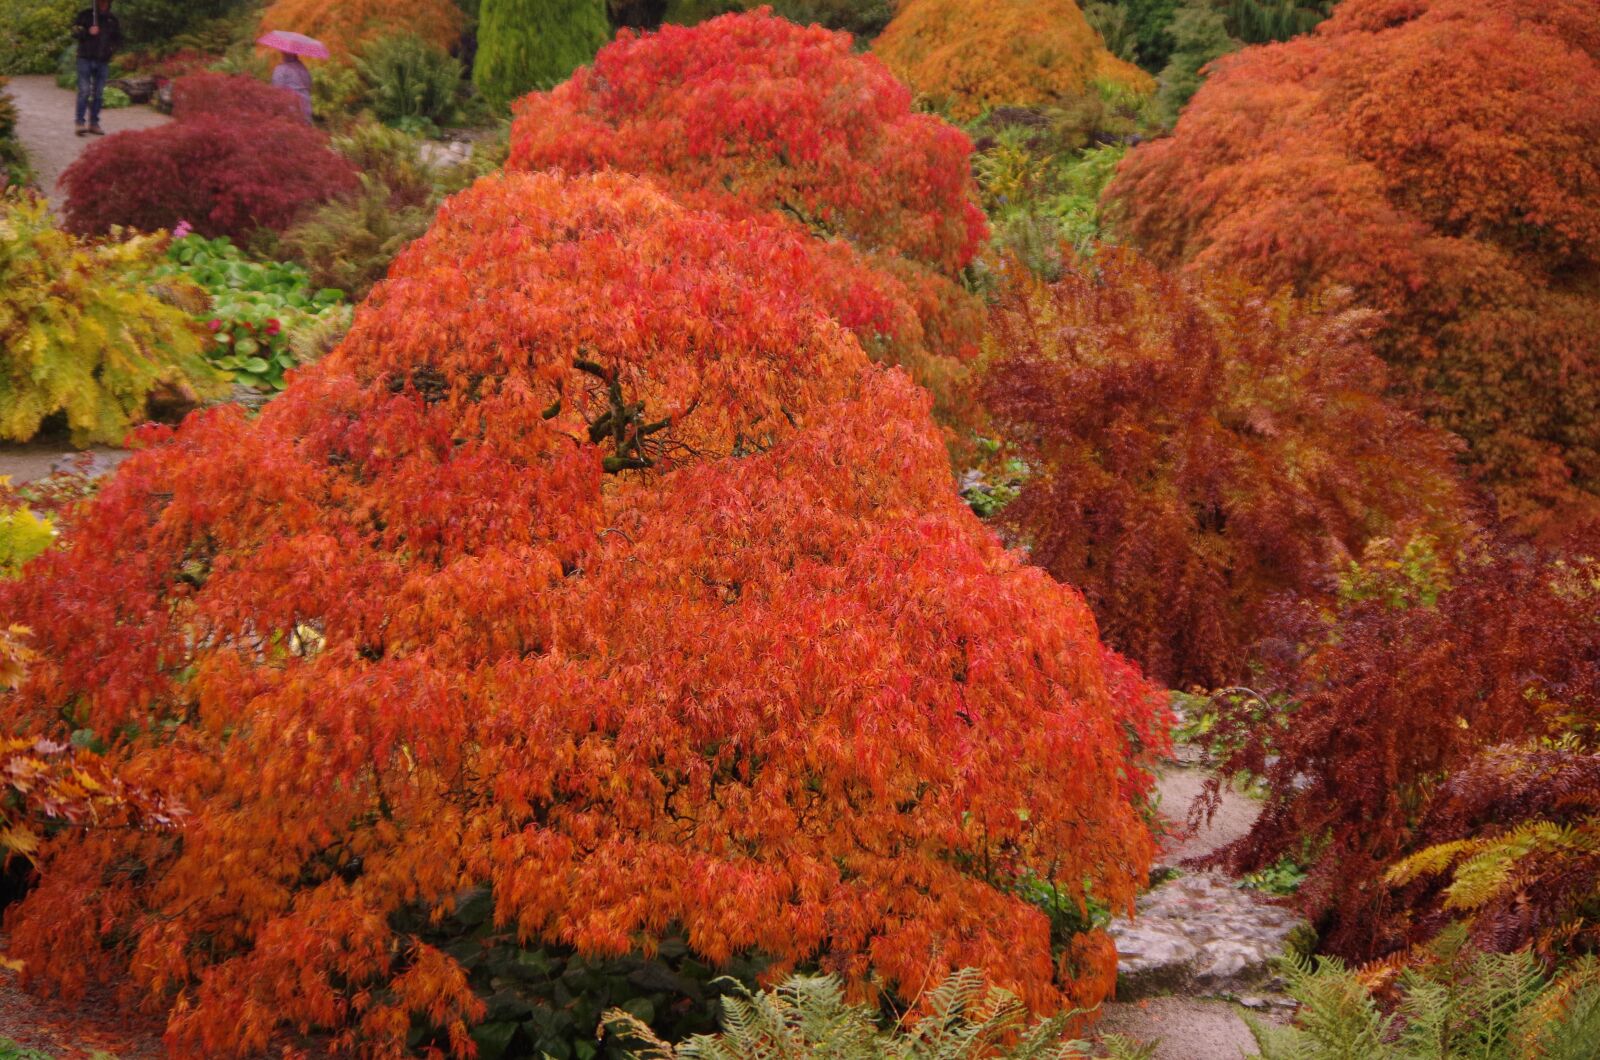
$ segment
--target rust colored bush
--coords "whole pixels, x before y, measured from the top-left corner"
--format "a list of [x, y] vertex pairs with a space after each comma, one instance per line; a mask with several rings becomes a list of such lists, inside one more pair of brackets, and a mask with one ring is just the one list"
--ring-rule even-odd
[[462, 8], [452, 0], [288, 0], [273, 0], [262, 14], [261, 30], [285, 30], [313, 36], [327, 44], [336, 59], [349, 59], [368, 41], [392, 34], [411, 34], [439, 47], [448, 49], [455, 45], [464, 27]]
[[251, 421], [231, 408], [194, 416], [129, 459], [25, 580], [0, 587], [0, 611], [37, 630], [28, 676], [0, 705], [6, 731], [55, 732], [68, 702], [76, 724], [104, 736], [119, 780], [188, 808], [181, 835], [93, 830], [62, 833], [40, 851], [41, 885], [5, 917], [10, 947], [36, 985], [72, 992], [94, 979], [116, 980], [169, 1019], [167, 1043], [182, 1057], [261, 1049], [278, 1028], [322, 1030], [359, 1055], [402, 1056], [413, 1018], [434, 1028], [456, 1056], [471, 1052], [464, 1026], [483, 1011], [453, 959], [394, 926], [396, 912], [446, 910], [464, 886], [490, 884], [501, 928], [598, 956], [651, 948], [675, 924], [705, 962], [750, 952], [839, 972], [864, 994], [879, 985], [910, 995], [951, 968], [975, 964], [1038, 1008], [1098, 1001], [1114, 976], [1114, 951], [1093, 931], [1053, 953], [1047, 917], [1016, 894], [1022, 880], [1053, 880], [1065, 896], [1129, 905], [1153, 846], [1133, 801], [1148, 790], [1135, 733], [1160, 743], [1160, 697], [1100, 643], [1082, 598], [1004, 550], [954, 495], [927, 399], [898, 369], [875, 367], [816, 292], [829, 245], [763, 221], [689, 209], [635, 177], [491, 176], [449, 202], [359, 311], [349, 338]]
[[996, 423], [1035, 472], [1002, 519], [1049, 572], [1085, 593], [1109, 642], [1172, 687], [1219, 687], [1245, 674], [1255, 643], [1274, 631], [1273, 612], [1278, 596], [1323, 597], [1333, 575], [1372, 538], [1412, 525], [1456, 535], [1463, 511], [1445, 438], [1382, 399], [1383, 366], [1370, 352], [1373, 313], [1262, 295], [1240, 282], [1209, 276], [1178, 278], [1128, 252], [1106, 251], [1051, 285], [1026, 277], [1012, 286], [994, 314], [983, 398]]
[[854, 53], [850, 36], [757, 13], [722, 16], [691, 28], [668, 26], [646, 37], [623, 35], [554, 91], [526, 96], [516, 110], [510, 168], [584, 173], [609, 168], [648, 176], [682, 201], [737, 217], [764, 217], [776, 223], [804, 225], [820, 238], [839, 242], [840, 258], [853, 247], [862, 267], [882, 274], [874, 283], [904, 290], [898, 297], [911, 312], [851, 325], [865, 344], [914, 369], [919, 380], [947, 391], [940, 381], [960, 376], [962, 362], [975, 354], [982, 321], [978, 306], [957, 281], [988, 235], [970, 170], [971, 143], [961, 131], [936, 118], [912, 112], [910, 93], [875, 59]]
[[[1443, 842], [1503, 835], [1538, 819], [1567, 825], [1591, 816], [1600, 799], [1590, 767], [1600, 731], [1600, 575], [1589, 548], [1543, 555], [1526, 546], [1477, 543], [1445, 573], [1445, 583], [1419, 595], [1391, 574], [1401, 592], [1354, 592], [1330, 612], [1305, 611], [1297, 642], [1303, 648], [1267, 675], [1267, 688], [1290, 705], [1277, 724], [1264, 724], [1249, 711], [1228, 712], [1214, 733], [1224, 744], [1239, 743], [1219, 774], [1243, 768], [1265, 776], [1268, 792], [1263, 812], [1250, 834], [1218, 853], [1218, 859], [1240, 870], [1256, 869], [1287, 856], [1311, 860], [1299, 900], [1316, 922], [1323, 948], [1356, 961], [1379, 957], [1425, 939], [1448, 919], [1474, 909], [1478, 939], [1493, 948], [1515, 949], [1534, 941], [1548, 947], [1581, 901], [1593, 900], [1595, 859], [1578, 850], [1518, 867], [1502, 848], [1499, 869], [1520, 874], [1502, 894], [1495, 886], [1493, 857], [1478, 863], [1481, 901], [1449, 909], [1438, 876], [1388, 878], [1403, 861]], [[1434, 851], [1435, 868], [1449, 865], [1448, 851]], [[1586, 928], [1591, 945], [1597, 937], [1592, 915]]]
[[935, 104], [960, 120], [972, 119], [995, 107], [1049, 105], [1085, 95], [1098, 80], [1141, 93], [1154, 92], [1155, 80], [1135, 66], [1110, 54], [1074, 0], [903, 0], [897, 14], [874, 43], [874, 50], [894, 73]]
[[1110, 191], [1127, 234], [1164, 263], [1237, 268], [1268, 285], [1292, 284], [1302, 291], [1342, 284], [1386, 317], [1378, 348], [1393, 368], [1393, 382], [1415, 408], [1468, 441], [1468, 457], [1499, 497], [1503, 514], [1526, 530], [1553, 531], [1600, 514], [1600, 81], [1600, 29], [1590, 0], [1345, 0], [1315, 34], [1278, 45], [1249, 49], [1221, 61], [1170, 137], [1131, 153]]

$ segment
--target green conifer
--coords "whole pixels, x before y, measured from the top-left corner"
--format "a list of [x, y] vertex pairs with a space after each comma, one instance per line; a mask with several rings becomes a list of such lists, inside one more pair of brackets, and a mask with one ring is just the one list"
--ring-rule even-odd
[[502, 107], [530, 91], [547, 89], [569, 77], [574, 69], [591, 60], [610, 34], [603, 0], [482, 0], [479, 15], [478, 46], [473, 79], [480, 92], [493, 104]]

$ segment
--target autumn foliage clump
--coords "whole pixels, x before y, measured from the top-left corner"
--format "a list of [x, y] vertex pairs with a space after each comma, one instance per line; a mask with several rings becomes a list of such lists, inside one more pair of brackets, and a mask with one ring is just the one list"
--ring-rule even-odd
[[244, 121], [259, 120], [304, 121], [299, 97], [287, 90], [250, 76], [199, 72], [180, 77], [172, 82], [172, 117], [179, 122], [206, 118], [224, 118]]
[[1594, 765], [1600, 734], [1600, 572], [1592, 547], [1542, 555], [1529, 547], [1477, 542], [1457, 561], [1403, 562], [1391, 547], [1368, 558], [1334, 610], [1307, 610], [1296, 641], [1305, 647], [1265, 676], [1263, 689], [1289, 706], [1265, 725], [1251, 712], [1226, 711], [1215, 733], [1224, 744], [1238, 743], [1222, 770], [1246, 769], [1264, 776], [1269, 794], [1253, 831], [1221, 853], [1221, 860], [1243, 870], [1261, 868], [1284, 856], [1310, 861], [1300, 899], [1315, 918], [1326, 950], [1362, 961], [1424, 941], [1452, 918], [1467, 918], [1481, 945], [1508, 952], [1533, 943], [1550, 952], [1600, 945], [1600, 917], [1596, 917], [1600, 779]]
[[1048, 918], [1017, 893], [1025, 882], [1126, 908], [1144, 875], [1153, 845], [1133, 801], [1148, 790], [1136, 749], [1160, 739], [1159, 697], [1101, 644], [1082, 598], [1003, 549], [954, 495], [927, 396], [897, 369], [875, 366], [826, 305], [827, 246], [797, 230], [687, 207], [634, 176], [489, 176], [450, 202], [363, 306], [344, 345], [301, 375], [253, 421], [228, 408], [194, 416], [132, 457], [23, 582], [0, 587], [0, 611], [36, 629], [28, 678], [1, 706], [8, 731], [48, 734], [70, 703], [78, 723], [108, 740], [119, 778], [188, 808], [181, 836], [124, 830], [65, 833], [40, 851], [41, 884], [5, 917], [10, 947], [37, 986], [74, 992], [89, 979], [115, 979], [169, 1018], [168, 1043], [179, 1056], [214, 1056], [264, 1047], [276, 1029], [320, 1029], [364, 1055], [401, 1056], [413, 1018], [458, 1056], [469, 1052], [465, 1026], [484, 1012], [453, 958], [399, 928], [401, 912], [445, 913], [466, 886], [489, 884], [501, 928], [592, 956], [651, 950], [671, 930], [711, 964], [744, 952], [839, 973], [859, 994], [886, 987], [908, 997], [954, 968], [975, 965], [1038, 1008], [1095, 1002], [1109, 990], [1115, 953], [1097, 931], [1053, 950]]
[[353, 166], [330, 148], [327, 136], [305, 124], [288, 93], [248, 78], [201, 74], [174, 81], [175, 122], [163, 126], [115, 134], [91, 145], [61, 176], [67, 195], [67, 227], [80, 234], [100, 235], [117, 225], [148, 231], [171, 228], [185, 220], [200, 235], [245, 238], [258, 229], [285, 230], [305, 208], [354, 190], [358, 180]]
[[1182, 117], [1173, 136], [1134, 150], [1111, 189], [1126, 232], [1162, 262], [1240, 268], [1257, 281], [1309, 290], [1328, 284], [1345, 285], [1386, 318], [1379, 349], [1394, 368], [1393, 381], [1415, 407], [1468, 441], [1468, 457], [1497, 494], [1504, 514], [1527, 528], [1552, 530], [1600, 512], [1600, 119], [1600, 23], [1589, 0], [1345, 0], [1315, 34], [1224, 58]]
[[831, 245], [839, 281], [832, 296], [839, 317], [875, 355], [903, 364], [942, 397], [977, 348], [982, 313], [958, 279], [988, 236], [970, 169], [971, 143], [961, 131], [937, 118], [912, 111], [910, 93], [876, 59], [854, 53], [849, 34], [801, 26], [763, 11], [719, 17], [692, 28], [669, 26], [649, 36], [622, 35], [554, 91], [526, 96], [518, 106], [510, 162], [511, 169], [587, 172], [608, 168], [645, 175], [687, 205], [784, 225], [800, 224]]
[[903, 0], [896, 15], [874, 43], [874, 50], [893, 71], [923, 96], [958, 119], [968, 120], [999, 106], [1033, 106], [1060, 103], [1088, 93], [1093, 82], [1108, 82], [1143, 94], [1155, 91], [1154, 79], [1130, 63], [1111, 55], [1074, 0]]
[[381, 37], [397, 34], [413, 35], [446, 50], [456, 44], [464, 25], [463, 9], [453, 0], [273, 0], [261, 15], [261, 30], [285, 30], [310, 35], [327, 44], [335, 59], [349, 59], [359, 51], [361, 45]]
[[1383, 368], [1368, 346], [1375, 322], [1369, 311], [1263, 295], [1240, 282], [1211, 275], [1177, 278], [1129, 252], [1105, 251], [1052, 285], [1024, 276], [1009, 289], [994, 313], [983, 396], [996, 424], [1034, 471], [1003, 519], [1047, 571], [1085, 593], [1109, 641], [1171, 687], [1217, 687], [1241, 678], [1256, 642], [1271, 632], [1278, 596], [1318, 597], [1338, 570], [1371, 539], [1410, 525], [1455, 534], [1462, 510], [1443, 436], [1382, 400]]

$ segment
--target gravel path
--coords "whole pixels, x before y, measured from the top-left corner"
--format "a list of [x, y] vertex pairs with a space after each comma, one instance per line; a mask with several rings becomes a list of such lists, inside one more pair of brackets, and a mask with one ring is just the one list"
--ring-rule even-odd
[[[1102, 1019], [1094, 1028], [1096, 1034], [1120, 1034], [1138, 1041], [1157, 1043], [1155, 1060], [1234, 1060], [1257, 1055], [1254, 1039], [1235, 1005], [1225, 1001], [1166, 995], [1135, 1002], [1104, 1004]], [[1260, 802], [1227, 789], [1210, 825], [1190, 837], [1183, 832], [1189, 806], [1210, 775], [1202, 769], [1174, 767], [1166, 769], [1158, 781], [1161, 811], [1175, 831], [1158, 863], [1175, 867], [1182, 859], [1208, 853], [1246, 833], [1259, 815]]]
[[[103, 138], [77, 136], [73, 125], [75, 92], [58, 87], [50, 75], [23, 75], [10, 78], [7, 90], [16, 102], [18, 113], [17, 135], [28, 152], [38, 186], [49, 198], [53, 208], [59, 211], [63, 204], [57, 181], [61, 173], [89, 144]], [[147, 106], [102, 110], [101, 124], [108, 134], [160, 125], [170, 120]]]

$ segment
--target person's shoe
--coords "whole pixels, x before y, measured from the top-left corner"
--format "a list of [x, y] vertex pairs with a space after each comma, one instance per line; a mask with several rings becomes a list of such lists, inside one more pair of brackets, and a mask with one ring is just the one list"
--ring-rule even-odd
[[76, 134], [80, 137], [86, 135], [88, 131], [85, 123], [81, 121], [74, 121]]
[[97, 123], [89, 125], [88, 132], [91, 135], [100, 136], [105, 135], [103, 128]]

